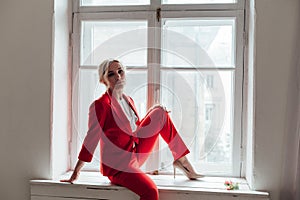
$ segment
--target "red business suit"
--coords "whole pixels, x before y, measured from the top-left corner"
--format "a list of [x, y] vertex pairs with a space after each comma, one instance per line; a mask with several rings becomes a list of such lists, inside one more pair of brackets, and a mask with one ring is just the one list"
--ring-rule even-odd
[[144, 119], [140, 120], [136, 111], [133, 100], [125, 95], [122, 95], [136, 115], [138, 119], [136, 123], [137, 127], [136, 131], [132, 132], [129, 121], [124, 113], [117, 100], [112, 96], [110, 92], [107, 92], [91, 104], [89, 111], [88, 131], [83, 143], [82, 148], [79, 154], [78, 158], [83, 161], [88, 162], [92, 161], [93, 153], [100, 140], [100, 152], [101, 160], [100, 169], [103, 175], [108, 177], [114, 184], [125, 186], [136, 193], [144, 200], [149, 199], [153, 200], [158, 199], [158, 194], [156, 186], [149, 177], [138, 169], [143, 164], [150, 154], [159, 135], [167, 142], [175, 160], [189, 153], [189, 151], [177, 132], [167, 112], [163, 109], [159, 107], [152, 110], [146, 115]]

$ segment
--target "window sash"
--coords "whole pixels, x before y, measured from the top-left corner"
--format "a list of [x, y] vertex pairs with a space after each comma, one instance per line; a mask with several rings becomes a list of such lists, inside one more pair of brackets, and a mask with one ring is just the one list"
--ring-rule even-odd
[[[161, 11], [161, 18], [164, 19], [178, 18], [199, 17], [236, 17], [236, 31], [235, 68], [220, 68], [220, 70], [235, 70], [234, 85], [234, 121], [234, 128], [233, 163], [233, 173], [225, 175], [240, 176], [241, 171], [240, 167], [241, 159], [241, 150], [240, 146], [241, 142], [242, 91], [243, 71], [243, 48], [244, 16], [244, 12], [240, 10], [230, 10], [221, 11], [217, 9], [214, 11], [187, 11], [183, 12], [169, 11]], [[81, 12], [74, 14], [73, 28], [74, 28], [72, 37], [73, 39], [73, 58], [72, 83], [76, 82], [76, 79], [79, 69], [96, 69], [98, 66], [80, 66], [80, 48], [81, 20], [94, 20], [135, 19], [147, 19], [149, 27], [161, 27], [162, 20], [157, 21], [156, 16], [156, 12], [150, 11], [120, 12], [94, 13], [90, 10], [87, 10], [92, 13], [87, 13], [83, 10], [78, 10]], [[152, 84], [148, 88], [148, 103], [147, 107], [160, 102], [160, 72], [162, 68], [152, 67], [147, 67], [148, 79]], [[155, 48], [148, 48], [148, 63], [161, 63], [161, 54], [160, 50], [161, 44], [161, 33], [154, 30], [158, 29], [149, 29], [148, 38], [148, 45]], [[73, 105], [72, 116], [76, 116], [78, 113], [78, 106], [73, 106], [77, 103], [78, 91], [76, 84], [74, 87], [72, 105]], [[157, 155], [150, 157], [150, 165], [159, 166]], [[73, 151], [71, 155], [72, 166], [74, 166], [78, 151]], [[76, 134], [73, 134], [72, 149], [78, 148], [76, 137]], [[145, 68], [135, 68], [131, 70], [145, 70]], [[125, 8], [128, 11], [135, 6], [130, 6]], [[77, 132], [73, 123], [73, 133]], [[73, 122], [78, 124], [79, 119], [75, 117], [76, 121]], [[179, 7], [184, 8], [189, 5]], [[160, 148], [157, 144], [156, 149]], [[190, 69], [184, 68], [185, 71]], [[206, 70], [205, 68], [198, 70]], [[149, 168], [153, 168], [152, 166], [148, 166]], [[96, 6], [95, 8], [91, 8], [97, 10]], [[169, 6], [166, 10], [170, 9]], [[239, 4], [243, 1], [239, 1]]]
[[81, 6], [80, 4], [80, 0], [73, 0], [73, 11], [76, 13], [89, 13], [106, 12], [110, 11], [112, 12], [135, 11], [156, 11], [158, 7], [159, 9], [160, 7], [162, 11], [175, 11], [198, 10], [213, 10], [217, 11], [226, 10], [244, 10], [245, 4], [245, 0], [239, 0], [235, 3], [230, 3], [220, 4], [222, 3], [214, 4], [163, 4], [162, 5], [161, 0], [152, 0], [150, 1], [150, 5], [141, 5], [119, 6]]

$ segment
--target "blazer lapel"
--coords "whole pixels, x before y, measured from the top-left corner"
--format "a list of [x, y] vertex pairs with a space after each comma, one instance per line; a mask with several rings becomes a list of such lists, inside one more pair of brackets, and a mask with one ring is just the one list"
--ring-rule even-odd
[[133, 100], [124, 94], [123, 93], [123, 97], [129, 105], [134, 112], [136, 116], [138, 119], [139, 122], [139, 116], [135, 106]]
[[110, 95], [109, 94], [111, 101], [111, 107], [113, 116], [116, 123], [121, 130], [131, 135], [132, 131], [129, 120], [128, 119], [120, 105], [116, 98]]

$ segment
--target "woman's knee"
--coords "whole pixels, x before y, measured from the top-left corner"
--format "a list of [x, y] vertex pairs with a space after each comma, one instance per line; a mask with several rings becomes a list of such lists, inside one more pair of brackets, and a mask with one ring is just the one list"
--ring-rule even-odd
[[150, 108], [149, 112], [151, 116], [153, 116], [157, 118], [158, 117], [162, 118], [161, 120], [165, 119], [165, 115], [166, 117], [170, 111], [167, 110], [166, 107], [159, 104], [157, 105], [156, 105], [151, 108]]

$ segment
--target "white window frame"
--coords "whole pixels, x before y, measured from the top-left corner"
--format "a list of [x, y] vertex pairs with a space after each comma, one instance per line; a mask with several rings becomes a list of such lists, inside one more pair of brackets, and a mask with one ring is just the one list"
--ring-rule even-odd
[[[162, 20], [158, 21], [156, 16], [157, 8], [161, 9], [160, 13], [161, 19], [166, 18], [216, 17], [236, 17], [236, 38], [235, 61], [235, 68], [220, 68], [220, 70], [235, 70], [234, 83], [234, 125], [233, 129], [235, 137], [233, 143], [233, 173], [227, 176], [242, 177], [242, 145], [242, 110], [243, 100], [242, 96], [244, 63], [244, 24], [245, 0], [241, 0], [234, 4], [202, 4], [196, 5], [192, 4], [178, 5], [161, 5], [160, 0], [151, 1], [151, 5], [133, 6], [79, 6], [80, 0], [73, 0], [73, 32], [72, 36], [73, 50], [72, 82], [76, 82], [74, 79], [79, 72], [79, 68], [88, 69], [96, 69], [98, 66], [80, 66], [80, 37], [81, 29], [80, 25], [82, 20], [94, 20], [133, 19], [148, 19], [148, 23], [149, 27], [161, 27]], [[148, 81], [152, 83], [158, 83], [148, 87], [148, 107], [160, 101], [159, 97], [160, 91], [159, 85], [160, 81], [160, 72], [161, 68], [155, 68], [151, 67], [146, 69], [148, 74]], [[160, 54], [159, 50], [161, 45], [161, 37], [160, 33], [152, 33], [148, 32], [148, 45], [156, 48], [148, 50], [147, 63], [160, 63]], [[82, 145], [77, 143], [76, 134], [72, 134], [72, 138], [71, 149], [76, 149], [77, 145]], [[71, 151], [71, 166], [74, 166], [78, 152]], [[73, 98], [78, 96], [78, 90], [75, 85], [72, 95]], [[150, 157], [153, 165], [159, 166], [158, 159], [154, 159]], [[78, 115], [78, 110], [73, 105], [72, 116]], [[76, 132], [74, 124], [72, 126], [72, 132]], [[76, 100], [72, 100], [76, 105]], [[134, 69], [129, 66], [130, 70]], [[200, 68], [196, 70], [204, 70]]]
[[73, 7], [73, 11], [77, 13], [93, 13], [104, 12], [113, 11], [111, 12], [120, 11], [154, 11], [158, 8], [161, 8], [161, 10], [166, 11], [193, 10], [244, 10], [245, 6], [245, 0], [240, 0], [236, 3], [218, 4], [161, 4], [161, 0], [151, 0], [151, 4], [149, 5], [124, 6], [80, 6], [80, 0], [73, 0], [74, 2]]
[[[148, 19], [148, 24], [153, 26], [156, 19], [152, 12], [147, 12], [147, 13], [139, 11], [140, 12], [129, 12], [124, 15], [124, 12], [104, 13], [75, 13], [73, 19], [73, 32], [72, 36], [74, 45], [73, 46], [73, 64], [72, 71], [73, 83], [77, 83], [77, 80], [73, 79], [78, 77], [79, 69], [90, 69], [97, 70], [98, 66], [92, 65], [80, 65], [80, 49], [81, 27], [81, 21], [86, 20], [92, 21], [95, 20], [114, 20], [118, 19], [127, 20]], [[77, 136], [76, 132], [78, 127], [74, 124], [72, 124], [72, 138], [71, 149], [77, 149], [78, 145], [82, 145], [77, 143], [78, 140], [76, 138]], [[73, 104], [78, 104], [78, 85], [73, 85], [73, 92], [72, 96], [74, 99], [72, 100]], [[78, 152], [71, 150], [71, 166], [75, 166], [76, 158], [78, 156]], [[128, 70], [146, 70], [148, 74], [151, 74], [151, 68], [143, 68], [126, 66]], [[78, 115], [79, 113], [78, 106], [73, 106], [72, 112], [75, 120], [79, 120]], [[153, 45], [154, 41], [154, 37], [148, 37], [148, 45]], [[150, 49], [148, 52], [148, 62], [151, 61], [151, 56], [153, 53]], [[79, 121], [74, 122], [79, 124]], [[148, 101], [148, 108], [150, 104]], [[148, 92], [149, 95], [149, 89]]]

